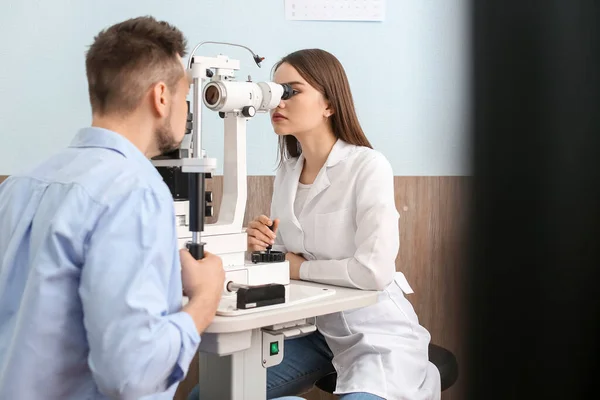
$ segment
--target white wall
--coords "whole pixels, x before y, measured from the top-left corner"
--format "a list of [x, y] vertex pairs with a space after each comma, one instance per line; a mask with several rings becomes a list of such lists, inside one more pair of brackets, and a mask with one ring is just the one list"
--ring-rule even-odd
[[[142, 15], [150, 15], [169, 21], [182, 30], [188, 39], [190, 49], [199, 42], [208, 40], [229, 41], [246, 45], [266, 58], [261, 69], [257, 68], [246, 51], [236, 48], [208, 45], [201, 47], [201, 54], [212, 55], [221, 52], [242, 61], [241, 80], [251, 73], [253, 80], [267, 80], [272, 66], [282, 56], [297, 49], [318, 47], [336, 54], [347, 70], [361, 123], [374, 146], [389, 158], [396, 175], [468, 175], [467, 126], [468, 56], [467, 0], [387, 0], [387, 16], [385, 22], [309, 22], [284, 20], [284, 0], [120, 0], [93, 1], [89, 0], [13, 0], [3, 3], [0, 17], [0, 174], [9, 175], [29, 166], [68, 144], [79, 128], [90, 124], [90, 117], [84, 63], [85, 51], [99, 30], [121, 20]], [[276, 162], [276, 138], [265, 115], [248, 123], [248, 171], [250, 175], [273, 175]], [[215, 115], [205, 116], [204, 147], [210, 155], [222, 159], [222, 121]]]

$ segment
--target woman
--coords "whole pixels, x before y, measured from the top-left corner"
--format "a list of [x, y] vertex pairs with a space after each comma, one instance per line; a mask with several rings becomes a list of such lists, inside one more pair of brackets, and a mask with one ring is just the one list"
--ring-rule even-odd
[[291, 53], [275, 65], [274, 82], [292, 84], [295, 94], [272, 111], [272, 125], [279, 136], [280, 166], [275, 177], [270, 219], [263, 215], [250, 222], [248, 229], [248, 251], [263, 251], [270, 243], [274, 250], [285, 252], [290, 265], [290, 278], [370, 290], [380, 291], [377, 303], [364, 308], [318, 317], [316, 334], [286, 341], [283, 363], [268, 369], [268, 398], [301, 393], [311, 388], [317, 379], [334, 370], [338, 373], [336, 393], [344, 400], [372, 399], [403, 400], [440, 399], [440, 376], [434, 365], [428, 362], [429, 333], [421, 326], [411, 305], [403, 295], [410, 290], [402, 274], [396, 274], [395, 263], [399, 245], [398, 214], [395, 206], [392, 169], [385, 156], [372, 149], [359, 124], [346, 74], [339, 61], [328, 52], [316, 48]]

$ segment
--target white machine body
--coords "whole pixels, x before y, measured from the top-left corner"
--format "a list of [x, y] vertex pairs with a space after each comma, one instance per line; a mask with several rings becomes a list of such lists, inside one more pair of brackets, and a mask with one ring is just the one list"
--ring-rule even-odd
[[[247, 195], [246, 123], [254, 114], [242, 113], [250, 107], [259, 112], [266, 112], [278, 106], [284, 91], [281, 85], [270, 82], [234, 82], [234, 74], [240, 67], [240, 62], [221, 55], [215, 57], [193, 56], [190, 74], [194, 86], [193, 111], [193, 120], [196, 144], [190, 143], [202, 157], [194, 156], [194, 150], [190, 149], [193, 158], [179, 160], [183, 172], [207, 172], [214, 173], [216, 166], [216, 159], [207, 158], [200, 147], [201, 141], [202, 103], [213, 111], [221, 111], [224, 122], [223, 193], [218, 216], [215, 223], [205, 224], [201, 236], [205, 250], [222, 258], [226, 276], [223, 292], [224, 298], [237, 295], [227, 290], [227, 283], [232, 282], [248, 285], [259, 285], [271, 283], [290, 285], [288, 261], [273, 263], [252, 263], [246, 261], [247, 237], [243, 224]], [[192, 234], [189, 229], [189, 201], [175, 201], [175, 211], [177, 222], [177, 233], [180, 247], [184, 248], [186, 243], [192, 239]], [[207, 70], [214, 70], [212, 77], [208, 77]]]
[[249, 82], [212, 81], [206, 85], [203, 92], [204, 101], [208, 108], [215, 111], [229, 112], [237, 110], [242, 110], [246, 107], [253, 107], [256, 112], [266, 112], [278, 106], [284, 89], [279, 85], [269, 82], [261, 82], [257, 83]]
[[[223, 291], [223, 297], [234, 297], [235, 293], [229, 292], [226, 287], [229, 282], [233, 282], [248, 285], [260, 285], [270, 283], [289, 285], [290, 281], [289, 272], [289, 263], [286, 261], [278, 263], [251, 263], [246, 261], [247, 241], [247, 233], [242, 229], [232, 233], [205, 233], [210, 231], [209, 227], [217, 224], [206, 224], [202, 240], [205, 244], [205, 248], [208, 252], [221, 256], [226, 275]], [[188, 227], [189, 215], [189, 201], [175, 201], [175, 208], [177, 224], [178, 243], [180, 248], [185, 248], [185, 244], [192, 238]], [[286, 294], [290, 293], [286, 289]]]

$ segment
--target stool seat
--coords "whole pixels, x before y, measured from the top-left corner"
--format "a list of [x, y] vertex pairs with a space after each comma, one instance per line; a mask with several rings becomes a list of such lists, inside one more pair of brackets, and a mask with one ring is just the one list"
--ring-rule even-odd
[[441, 381], [441, 390], [444, 391], [452, 386], [456, 381], [458, 377], [458, 364], [455, 355], [450, 351], [440, 346], [430, 343], [429, 348], [429, 361], [435, 365], [440, 373]]
[[[453, 385], [456, 381], [458, 377], [458, 364], [456, 358], [452, 352], [440, 346], [429, 343], [429, 361], [436, 366], [440, 374], [441, 380], [441, 390], [444, 391]], [[332, 372], [319, 379], [314, 385], [324, 392], [331, 393], [335, 392], [337, 375], [336, 372]]]

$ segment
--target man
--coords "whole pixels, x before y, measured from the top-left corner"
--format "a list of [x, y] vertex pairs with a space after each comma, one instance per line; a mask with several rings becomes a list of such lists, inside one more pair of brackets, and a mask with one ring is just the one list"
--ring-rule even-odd
[[[224, 281], [221, 259], [208, 253], [202, 261], [195, 261], [187, 251], [178, 252], [172, 196], [148, 158], [177, 148], [185, 133], [189, 84], [182, 61], [187, 43], [181, 32], [169, 24], [149, 18], [136, 18], [113, 26], [99, 33], [86, 55], [86, 68], [93, 119], [92, 126], [81, 130], [69, 146], [28, 172], [9, 177], [0, 187], [0, 399], [91, 400], [111, 398], [126, 399], [172, 399], [177, 386], [186, 373], [200, 341], [200, 335], [215, 315]], [[189, 303], [182, 308], [182, 287], [189, 297]]]

